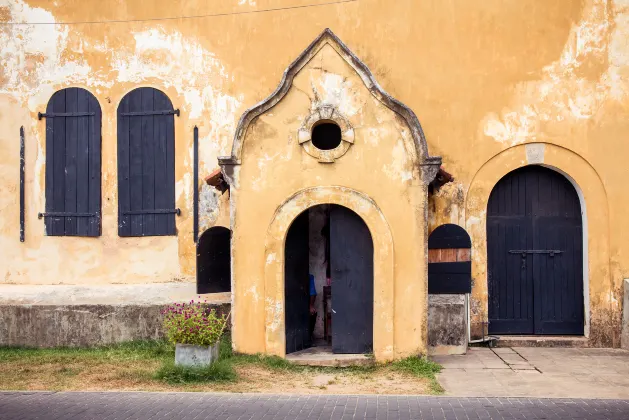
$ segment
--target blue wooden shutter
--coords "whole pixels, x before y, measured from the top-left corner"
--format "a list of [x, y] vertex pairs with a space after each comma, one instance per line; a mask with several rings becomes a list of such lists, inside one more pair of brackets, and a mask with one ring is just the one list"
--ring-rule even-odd
[[49, 101], [45, 114], [40, 114], [40, 118], [46, 118], [46, 177], [45, 182], [46, 212], [39, 215], [45, 219], [46, 234], [50, 236], [78, 236], [95, 237], [101, 235], [101, 110], [98, 102], [94, 96], [83, 88], [66, 88], [55, 93]]
[[118, 108], [118, 174], [119, 236], [160, 236], [176, 234], [175, 214], [179, 212], [175, 207], [175, 156], [174, 115], [180, 112], [174, 109], [170, 100], [163, 92], [153, 88], [144, 87], [133, 90], [123, 98]]

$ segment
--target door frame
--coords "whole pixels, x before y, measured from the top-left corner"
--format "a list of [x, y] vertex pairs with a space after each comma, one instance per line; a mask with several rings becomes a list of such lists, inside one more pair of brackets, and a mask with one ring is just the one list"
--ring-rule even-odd
[[265, 246], [264, 290], [261, 297], [267, 303], [265, 313], [265, 347], [266, 353], [285, 357], [285, 342], [284, 255], [286, 235], [289, 227], [297, 216], [309, 208], [321, 204], [335, 204], [343, 206], [360, 216], [371, 234], [374, 248], [374, 294], [373, 341], [375, 357], [380, 360], [392, 360], [395, 356], [394, 329], [395, 304], [394, 295], [394, 251], [392, 234], [382, 212], [373, 200], [363, 193], [346, 187], [334, 186], [306, 188], [289, 197], [276, 211], [267, 231]]

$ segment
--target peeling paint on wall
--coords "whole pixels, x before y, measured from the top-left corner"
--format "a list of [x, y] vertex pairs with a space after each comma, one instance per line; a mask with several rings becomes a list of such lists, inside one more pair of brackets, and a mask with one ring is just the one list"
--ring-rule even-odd
[[34, 112], [41, 103], [46, 103], [48, 99], [54, 92], [52, 84], [62, 81], [67, 84], [80, 83], [88, 77], [92, 71], [89, 65], [82, 59], [67, 60], [62, 55], [68, 44], [69, 30], [66, 25], [55, 25], [55, 20], [52, 14], [44, 9], [30, 6], [21, 0], [16, 0], [8, 6], [8, 19], [14, 22], [26, 22], [33, 21], [49, 23], [45, 25], [0, 25], [0, 34], [3, 41], [0, 53], [2, 72], [0, 76], [0, 93], [8, 93], [18, 99], [27, 101], [30, 109]]
[[482, 123], [484, 134], [499, 142], [512, 145], [539, 138], [545, 123], [554, 122], [587, 120], [596, 116], [601, 110], [606, 100], [623, 101], [629, 90], [629, 82], [621, 69], [629, 64], [629, 52], [627, 48], [626, 39], [629, 34], [629, 11], [625, 0], [611, 2], [606, 0], [593, 0], [585, 7], [582, 19], [574, 25], [559, 59], [542, 70], [542, 79], [518, 83], [514, 88], [513, 103], [498, 114], [492, 112], [485, 117]]
[[[25, 262], [4, 268], [6, 280], [25, 277], [34, 282], [94, 282], [87, 275], [98, 260], [109, 270], [101, 270], [97, 278], [105, 282], [172, 281], [188, 276], [194, 268], [194, 249], [185, 234], [175, 238], [161, 238], [162, 245], [152, 249], [137, 245], [151, 240], [125, 239], [122, 245], [116, 243], [116, 166], [115, 151], [116, 127], [115, 114], [118, 100], [128, 91], [142, 85], [154, 86], [166, 92], [176, 108], [182, 108], [182, 116], [176, 120], [176, 202], [183, 211], [178, 223], [191, 219], [192, 201], [192, 147], [191, 120], [200, 120], [200, 176], [216, 168], [217, 156], [229, 149], [243, 94], [237, 98], [224, 90], [224, 85], [232, 81], [223, 63], [195, 39], [184, 35], [178, 30], [159, 23], [150, 28], [126, 31], [119, 26], [103, 27], [105, 33], [83, 32], [84, 26], [54, 24], [57, 20], [48, 6], [36, 7], [23, 0], [17, 0], [2, 8], [3, 20], [20, 23], [33, 22], [48, 23], [37, 25], [0, 25], [0, 42], [3, 46], [0, 52], [0, 94], [10, 98], [33, 113], [44, 110], [48, 100], [55, 91], [66, 86], [82, 86], [96, 94], [103, 110], [103, 238], [97, 247], [90, 246], [82, 239], [74, 238], [72, 251], [85, 251], [85, 265], [79, 269], [78, 265], [83, 258], [73, 258], [73, 264], [64, 263], [66, 256], [58, 259], [59, 265], [49, 263], [43, 267], [54, 241], [43, 237], [43, 224], [32, 222], [28, 230], [30, 237], [26, 245], [48, 275], [40, 275], [35, 267]], [[31, 160], [27, 177], [27, 212], [31, 215], [44, 209], [45, 124], [32, 117], [27, 123], [27, 155]], [[221, 203], [215, 193], [202, 189], [200, 206], [202, 230], [219, 221]], [[123, 254], [123, 262], [104, 263]], [[113, 35], [117, 29], [122, 29], [127, 38]], [[161, 269], [145, 271], [142, 264]], [[116, 266], [126, 267], [126, 271], [117, 273]], [[125, 245], [133, 249], [135, 253], [125, 253]], [[36, 244], [42, 240], [47, 243], [44, 248]], [[222, 212], [227, 217], [228, 210], [224, 206]], [[10, 196], [6, 194], [1, 199], [6, 201]]]

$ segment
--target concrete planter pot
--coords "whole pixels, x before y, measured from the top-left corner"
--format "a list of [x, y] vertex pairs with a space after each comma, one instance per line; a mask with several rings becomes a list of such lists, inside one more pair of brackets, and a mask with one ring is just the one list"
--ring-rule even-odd
[[205, 346], [185, 344], [176, 344], [175, 363], [177, 365], [193, 367], [207, 366], [218, 360], [219, 356], [219, 342], [218, 342], [211, 346]]

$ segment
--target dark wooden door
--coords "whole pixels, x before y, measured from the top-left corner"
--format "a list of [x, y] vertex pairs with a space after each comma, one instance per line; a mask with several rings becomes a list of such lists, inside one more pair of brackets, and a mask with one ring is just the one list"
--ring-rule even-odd
[[330, 210], [330, 253], [331, 275], [332, 323], [332, 345], [334, 353], [360, 354], [371, 352], [373, 348], [373, 302], [374, 298], [373, 255], [373, 245], [371, 235], [367, 226], [359, 216], [345, 207], [333, 205]]
[[285, 312], [286, 350], [287, 354], [307, 348], [311, 345], [309, 330], [309, 224], [308, 211], [305, 211], [295, 219], [288, 232], [285, 244]]
[[502, 179], [493, 190], [488, 204], [487, 229], [489, 311], [489, 332], [493, 334], [545, 334], [582, 335], [584, 322], [583, 279], [582, 218], [579, 198], [574, 188], [566, 178], [554, 171], [540, 166], [528, 166], [512, 172]]

